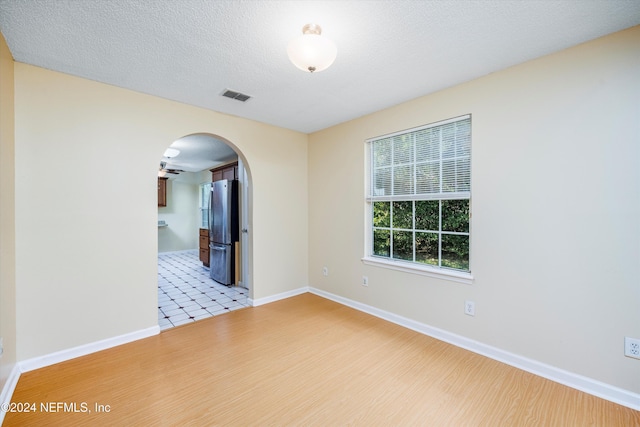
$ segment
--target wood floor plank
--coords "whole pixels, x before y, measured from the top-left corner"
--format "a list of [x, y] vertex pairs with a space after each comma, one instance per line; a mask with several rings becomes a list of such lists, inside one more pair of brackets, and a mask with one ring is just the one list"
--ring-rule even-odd
[[[23, 374], [13, 395], [13, 402], [35, 404], [37, 411], [29, 413], [7, 413], [3, 426], [100, 426], [104, 425], [207, 426], [453, 425], [458, 426], [571, 426], [575, 425], [622, 426], [640, 425], [640, 412], [589, 395], [445, 343], [311, 294], [304, 294], [267, 305], [239, 310], [165, 331], [159, 335]], [[68, 405], [57, 413], [42, 410], [58, 402]], [[98, 412], [95, 405], [109, 405], [109, 412]], [[74, 403], [81, 412], [71, 412]]]

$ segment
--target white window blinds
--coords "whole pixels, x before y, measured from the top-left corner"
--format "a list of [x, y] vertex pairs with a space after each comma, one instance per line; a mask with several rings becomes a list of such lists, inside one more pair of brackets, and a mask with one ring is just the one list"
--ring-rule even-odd
[[471, 116], [464, 116], [371, 140], [371, 170], [372, 174], [370, 200], [442, 199], [470, 198], [470, 160], [471, 138]]

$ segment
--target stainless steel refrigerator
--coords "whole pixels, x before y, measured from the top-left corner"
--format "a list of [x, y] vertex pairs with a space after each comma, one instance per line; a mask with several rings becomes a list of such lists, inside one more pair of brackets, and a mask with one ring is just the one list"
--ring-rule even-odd
[[210, 251], [210, 278], [224, 285], [231, 285], [235, 283], [235, 252], [234, 243], [238, 242], [239, 238], [238, 193], [238, 182], [234, 180], [222, 180], [213, 182], [211, 186], [210, 209], [209, 245]]

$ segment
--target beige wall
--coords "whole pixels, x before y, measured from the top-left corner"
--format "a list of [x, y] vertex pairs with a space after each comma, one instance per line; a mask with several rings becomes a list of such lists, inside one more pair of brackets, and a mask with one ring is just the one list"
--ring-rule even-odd
[[302, 134], [22, 64], [15, 63], [16, 262], [18, 361], [144, 329], [157, 325], [157, 165], [166, 147], [179, 137], [200, 132], [216, 135], [230, 142], [243, 157], [251, 178], [251, 223], [249, 229], [252, 246], [252, 298], [257, 299], [298, 288], [308, 283], [307, 246], [307, 136]]
[[198, 178], [200, 174], [182, 173], [174, 178], [167, 180], [167, 206], [158, 208], [158, 220], [165, 220], [168, 226], [158, 228], [158, 252], [180, 251], [199, 248], [199, 183]]
[[[309, 271], [310, 285], [522, 356], [634, 392], [640, 392], [640, 361], [623, 356], [624, 336], [640, 337], [640, 291], [637, 268], [640, 257], [640, 126], [640, 26], [542, 58], [312, 134], [309, 139]], [[365, 139], [469, 113], [472, 117], [472, 183], [471, 258], [474, 283], [469, 285], [363, 265], [365, 204]], [[476, 302], [475, 318], [462, 314], [465, 298]], [[363, 274], [369, 277], [369, 287], [361, 286]], [[329, 277], [322, 276], [322, 266], [329, 267]]]
[[0, 391], [4, 386], [8, 377], [16, 362], [16, 320], [15, 303], [16, 299], [15, 276], [15, 219], [14, 142], [14, 66], [13, 59], [1, 33], [0, 35], [0, 335], [3, 339], [4, 352], [0, 359]]

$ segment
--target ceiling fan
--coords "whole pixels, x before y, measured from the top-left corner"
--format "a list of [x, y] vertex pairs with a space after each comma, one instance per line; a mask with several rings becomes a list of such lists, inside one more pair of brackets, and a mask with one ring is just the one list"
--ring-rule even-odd
[[173, 174], [177, 175], [182, 172], [186, 172], [184, 170], [180, 169], [167, 168], [167, 163], [161, 160], [160, 165], [159, 172], [167, 174], [165, 173]]

